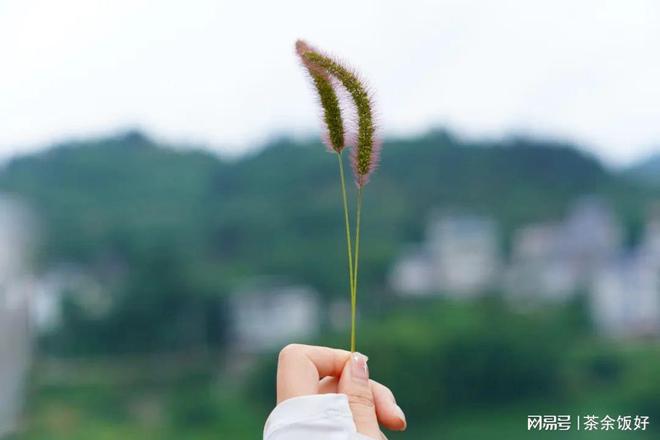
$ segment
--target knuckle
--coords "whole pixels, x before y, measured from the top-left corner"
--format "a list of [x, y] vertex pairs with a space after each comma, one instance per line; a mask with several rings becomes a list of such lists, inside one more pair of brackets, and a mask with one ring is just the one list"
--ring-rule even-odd
[[374, 394], [378, 394], [379, 397], [385, 397], [392, 402], [396, 402], [396, 399], [391, 389], [388, 387], [374, 380], [370, 380], [371, 386]]
[[390, 388], [385, 386], [384, 387], [384, 388], [388, 397], [389, 397], [392, 402], [396, 402], [396, 399], [394, 394]]
[[353, 394], [349, 394], [348, 397], [349, 405], [353, 408], [358, 408], [372, 410], [375, 408], [375, 405], [372, 397], [366, 393], [355, 393]]
[[301, 344], [292, 343], [287, 345], [280, 350], [278, 358], [280, 362], [284, 359], [289, 358], [293, 355], [298, 355], [301, 351]]

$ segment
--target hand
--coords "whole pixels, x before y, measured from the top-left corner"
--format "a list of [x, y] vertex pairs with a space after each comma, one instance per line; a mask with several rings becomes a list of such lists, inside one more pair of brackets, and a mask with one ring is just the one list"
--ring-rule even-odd
[[396, 403], [393, 393], [384, 385], [369, 379], [366, 356], [360, 354], [332, 348], [294, 344], [286, 346], [280, 353], [277, 376], [277, 403], [295, 397], [328, 393], [339, 393], [347, 395], [354, 421], [358, 432], [376, 439], [386, 439], [379, 427], [379, 423], [392, 430], [405, 430], [406, 424], [405, 415]]

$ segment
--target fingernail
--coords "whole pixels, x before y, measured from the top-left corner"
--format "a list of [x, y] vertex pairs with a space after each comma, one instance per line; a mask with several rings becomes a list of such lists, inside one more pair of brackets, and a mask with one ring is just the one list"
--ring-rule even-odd
[[367, 363], [368, 357], [357, 352], [352, 354], [351, 361], [351, 371], [353, 378], [364, 380], [368, 380], [369, 376]]
[[395, 409], [397, 413], [398, 418], [403, 422], [403, 426], [401, 430], [402, 431], [404, 431], [406, 429], [407, 425], [406, 418], [404, 413], [402, 409], [397, 405], [395, 405]]

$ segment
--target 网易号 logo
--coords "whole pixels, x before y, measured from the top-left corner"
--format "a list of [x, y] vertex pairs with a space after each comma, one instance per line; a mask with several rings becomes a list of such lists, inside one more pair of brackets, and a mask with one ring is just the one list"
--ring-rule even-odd
[[618, 415], [614, 416], [606, 415], [602, 417], [595, 415], [574, 416], [568, 415], [527, 415], [527, 431], [567, 431], [571, 430], [598, 431], [644, 431], [649, 427], [649, 416], [631, 415]]

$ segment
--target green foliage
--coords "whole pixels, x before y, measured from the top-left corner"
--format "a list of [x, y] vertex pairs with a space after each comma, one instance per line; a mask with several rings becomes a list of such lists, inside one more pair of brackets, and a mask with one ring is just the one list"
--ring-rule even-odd
[[[258, 153], [231, 163], [201, 152], [165, 149], [148, 140], [136, 136], [62, 146], [43, 153], [13, 160], [0, 174], [0, 191], [12, 192], [26, 199], [36, 210], [44, 228], [43, 265], [74, 261], [92, 268], [106, 261], [131, 270], [140, 266], [145, 259], [165, 248], [177, 254], [177, 260], [187, 262], [179, 270], [198, 288], [209, 294], [221, 293], [242, 277], [267, 273], [285, 273], [311, 283], [330, 296], [344, 292], [342, 254], [341, 201], [337, 192], [335, 164], [318, 154], [318, 144], [277, 141]], [[629, 225], [642, 217], [646, 203], [656, 195], [616, 177], [592, 159], [566, 146], [528, 141], [515, 141], [504, 143], [464, 143], [441, 132], [416, 139], [390, 141], [384, 151], [384, 163], [365, 204], [379, 208], [364, 211], [364, 227], [373, 232], [363, 238], [363, 286], [381, 288], [388, 265], [406, 242], [420, 239], [426, 219], [434, 208], [466, 210], [495, 217], [506, 235], [525, 222], [558, 218], [577, 195], [587, 192], [598, 192], [611, 199]], [[324, 249], [324, 256], [318, 257], [318, 249]]]
[[562, 332], [556, 332], [558, 321], [513, 314], [497, 303], [459, 304], [443, 301], [425, 302], [416, 306], [400, 309], [398, 313], [380, 318], [361, 329], [363, 350], [370, 355], [370, 363], [373, 374], [393, 389], [402, 405], [416, 418], [423, 420], [442, 418], [464, 408], [499, 403], [518, 401], [534, 397], [556, 398], [560, 396], [561, 348]]
[[660, 155], [654, 154], [649, 157], [630, 166], [624, 170], [624, 175], [628, 177], [632, 180], [656, 187], [660, 186]]
[[[73, 352], [99, 351], [113, 346], [115, 351], [177, 346], [181, 344], [221, 344], [224, 321], [219, 313], [221, 298], [246, 277], [267, 274], [284, 274], [298, 281], [310, 283], [328, 297], [345, 297], [344, 231], [341, 226], [341, 203], [336, 184], [336, 165], [318, 152], [318, 143], [297, 143], [284, 139], [238, 161], [228, 162], [195, 150], [164, 148], [139, 134], [59, 146], [45, 152], [12, 160], [0, 173], [0, 191], [16, 193], [32, 205], [43, 226], [43, 244], [39, 262], [43, 268], [69, 262], [77, 263], [105, 285], [116, 306], [103, 322], [89, 322], [72, 308], [70, 320], [75, 324], [65, 334], [70, 343], [50, 341], [58, 347], [77, 345]], [[496, 143], [467, 143], [440, 132], [410, 140], [391, 140], [384, 151], [384, 162], [364, 205], [363, 226], [370, 233], [363, 237], [361, 260], [361, 300], [374, 305], [365, 315], [382, 309], [387, 298], [386, 276], [391, 263], [407, 242], [421, 240], [425, 223], [433, 209], [464, 210], [493, 216], [500, 223], [505, 240], [515, 228], [528, 222], [561, 217], [574, 198], [585, 192], [598, 193], [610, 199], [629, 227], [640, 224], [648, 203], [658, 195], [656, 191], [638, 187], [604, 168], [595, 160], [566, 145], [519, 140]], [[177, 323], [189, 321], [191, 316], [200, 316], [201, 327], [182, 330]], [[139, 328], [144, 337], [136, 337], [132, 347], [127, 329]], [[165, 310], [175, 310], [164, 320]]]
[[[388, 438], [447, 438], [458, 439], [489, 438], [534, 439], [539, 434], [525, 431], [527, 414], [636, 414], [660, 417], [657, 371], [660, 366], [660, 352], [656, 343], [608, 344], [593, 338], [576, 319], [578, 303], [521, 314], [512, 312], [494, 296], [471, 304], [434, 299], [398, 304], [387, 312], [367, 319], [361, 329], [361, 349], [370, 356], [371, 376], [391, 387], [408, 418], [409, 432], [388, 434]], [[110, 439], [118, 437], [172, 439], [257, 438], [274, 400], [276, 353], [254, 359], [257, 363], [246, 384], [222, 358], [203, 356], [105, 358], [95, 363], [81, 360], [38, 363], [31, 384], [26, 430], [19, 438], [27, 440]], [[344, 335], [326, 336], [319, 343], [334, 346], [344, 339]], [[636, 432], [637, 438], [657, 438], [657, 428], [651, 421], [651, 432]], [[569, 439], [593, 438], [593, 434], [571, 430]]]
[[[179, 366], [176, 359], [169, 359], [168, 364], [158, 367], [156, 371], [144, 370], [128, 376], [124, 365], [107, 363], [101, 368], [90, 365], [75, 365], [76, 372], [87, 378], [87, 384], [74, 380], [70, 383], [51, 384], [38, 379], [33, 388], [28, 410], [27, 427], [19, 437], [23, 440], [100, 440], [155, 438], [166, 440], [184, 439], [251, 438], [256, 438], [260, 435], [263, 422], [261, 412], [246, 397], [228, 385], [217, 383], [211, 372], [213, 366], [208, 361], [191, 369], [188, 360]], [[171, 377], [161, 377], [163, 370], [170, 370]], [[41, 377], [37, 369], [37, 379]]]
[[0, 190], [16, 193], [33, 205], [45, 230], [45, 238], [42, 257], [47, 262], [67, 260], [90, 262], [103, 258], [110, 259], [116, 257], [122, 260], [152, 251], [153, 246], [160, 245], [163, 241], [179, 245], [179, 252], [196, 253], [203, 244], [206, 224], [208, 196], [207, 189], [214, 175], [224, 165], [210, 154], [197, 151], [162, 150], [152, 141], [137, 133], [129, 133], [123, 136], [95, 141], [59, 145], [43, 153], [17, 159], [9, 163], [0, 175]]
[[[440, 438], [465, 439], [494, 437], [518, 439], [535, 438], [539, 434], [526, 432], [527, 414], [570, 414], [574, 416], [589, 414], [635, 414], [659, 417], [660, 400], [655, 372], [660, 365], [660, 352], [655, 343], [611, 344], [600, 341], [584, 328], [579, 302], [522, 313], [513, 312], [494, 295], [487, 299], [470, 303], [433, 299], [398, 304], [389, 311], [366, 320], [361, 328], [361, 350], [368, 354], [371, 376], [391, 387], [408, 419], [409, 431], [401, 434], [388, 433], [388, 438]], [[249, 396], [258, 396], [265, 407], [274, 401], [276, 356], [272, 354], [255, 372], [247, 388]], [[338, 346], [344, 341], [342, 334], [319, 341], [323, 345]], [[639, 433], [639, 438], [655, 438], [653, 432]], [[573, 438], [591, 438], [573, 430]]]
[[[660, 353], [656, 344], [606, 344], [590, 336], [580, 304], [523, 315], [510, 312], [497, 301], [463, 304], [437, 300], [403, 305], [389, 296], [384, 281], [391, 262], [407, 242], [421, 240], [425, 221], [433, 209], [474, 211], [498, 219], [505, 237], [523, 223], [560, 217], [575, 197], [585, 192], [601, 194], [612, 202], [634, 238], [647, 206], [659, 192], [631, 183], [570, 146], [526, 140], [470, 143], [439, 132], [411, 140], [391, 140], [384, 152], [384, 164], [365, 203], [379, 208], [366, 211], [362, 274], [364, 299], [374, 306], [363, 310], [360, 350], [370, 355], [371, 374], [394, 390], [409, 419], [410, 432], [388, 438], [529, 438], [523, 427], [528, 413], [615, 414], [649, 414], [654, 431], [636, 437], [657, 438], [653, 421], [660, 419]], [[76, 263], [102, 282], [113, 301], [112, 309], [101, 318], [89, 318], [74, 300], [65, 301], [65, 327], [45, 341], [49, 351], [82, 355], [155, 352], [223, 346], [222, 297], [247, 276], [281, 273], [319, 288], [328, 298], [345, 294], [341, 217], [334, 164], [318, 154], [318, 144], [281, 140], [250, 156], [231, 162], [195, 150], [165, 148], [135, 132], [121, 137], [58, 146], [46, 152], [15, 159], [0, 172], [0, 191], [18, 194], [32, 206], [43, 225], [43, 245], [39, 256], [42, 269], [69, 262]], [[132, 359], [105, 357], [102, 370], [77, 365], [51, 369], [65, 376], [49, 383], [38, 365], [31, 386], [26, 429], [19, 438], [29, 440], [145, 438], [174, 439], [257, 438], [273, 399], [275, 354], [259, 364], [247, 388], [215, 358], [200, 360], [201, 372], [174, 365], [174, 376], [158, 378], [177, 362], [162, 362], [146, 367]], [[344, 347], [343, 333], [319, 342]], [[561, 438], [593, 438], [592, 433], [572, 432]], [[125, 378], [142, 371], [137, 379]]]

